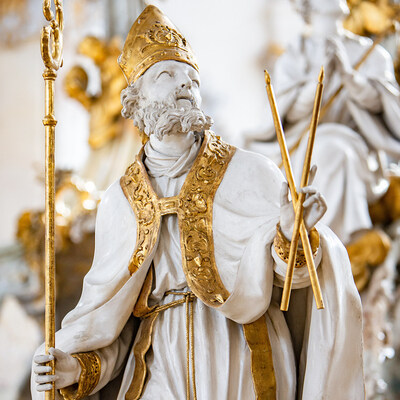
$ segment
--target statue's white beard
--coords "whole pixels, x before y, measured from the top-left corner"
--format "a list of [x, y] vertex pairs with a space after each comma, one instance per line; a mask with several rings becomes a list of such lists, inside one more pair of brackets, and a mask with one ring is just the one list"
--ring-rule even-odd
[[210, 128], [213, 122], [211, 118], [204, 113], [196, 104], [191, 104], [184, 107], [178, 107], [175, 98], [171, 98], [169, 102], [156, 102], [148, 103], [145, 99], [141, 99], [132, 107], [135, 109], [126, 110], [129, 117], [133, 120], [135, 125], [144, 133], [149, 136], [153, 134], [161, 141], [164, 135], [183, 134], [190, 132], [201, 132]]
[[158, 104], [148, 105], [144, 110], [144, 115], [143, 122], [145, 126], [144, 132], [148, 135], [154, 134], [160, 141], [164, 135], [169, 135], [192, 132], [201, 132], [211, 127], [212, 123], [211, 118], [206, 116], [202, 110], [193, 106], [189, 108], [178, 108], [175, 106], [168, 106], [164, 105], [160, 108]]

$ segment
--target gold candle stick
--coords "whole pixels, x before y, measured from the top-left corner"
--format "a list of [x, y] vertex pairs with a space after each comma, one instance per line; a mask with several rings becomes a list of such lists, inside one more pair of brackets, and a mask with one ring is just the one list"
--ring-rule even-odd
[[[50, 23], [42, 29], [41, 36], [41, 53], [45, 68], [43, 75], [45, 82], [45, 115], [43, 122], [45, 127], [46, 143], [45, 155], [46, 159], [45, 166], [45, 196], [46, 200], [45, 209], [45, 349], [47, 354], [50, 347], [55, 347], [55, 248], [54, 244], [55, 240], [55, 161], [54, 157], [55, 149], [55, 128], [57, 121], [54, 116], [54, 83], [57, 75], [56, 72], [62, 65], [62, 45], [63, 13], [62, 0], [54, 0], [55, 10], [55, 17], [51, 9], [51, 0], [43, 0], [43, 13], [46, 19]], [[46, 391], [45, 396], [46, 400], [55, 400], [55, 388], [53, 387], [51, 391]], [[49, 374], [54, 375], [54, 360], [48, 364], [53, 368]]]
[[[281, 310], [287, 310], [289, 303], [296, 257], [297, 249], [299, 238], [300, 225], [303, 220], [303, 203], [306, 196], [304, 193], [299, 193], [296, 208], [295, 221], [290, 248], [288, 263], [283, 292], [281, 304]], [[308, 185], [311, 163], [313, 149], [320, 110], [322, 96], [324, 71], [322, 66], [320, 73], [315, 96], [312, 119], [310, 126], [310, 130], [304, 162], [300, 187], [302, 188]], [[308, 269], [311, 283], [314, 293], [321, 293], [318, 279], [315, 268], [312, 268], [311, 263], [307, 262]], [[306, 259], [314, 257], [308, 251], [307, 247], [303, 244]], [[323, 308], [322, 295], [321, 297], [321, 303], [317, 303], [317, 308]]]
[[[267, 92], [275, 126], [277, 137], [281, 152], [282, 159], [289, 187], [291, 193], [294, 210], [296, 212], [298, 197], [294, 180], [289, 154], [284, 135], [281, 121], [279, 115], [269, 73], [265, 69], [265, 79]], [[310, 243], [304, 221], [301, 221], [300, 228], [300, 237], [302, 241], [304, 249], [306, 260], [309, 270], [312, 269], [315, 271], [315, 267]], [[314, 296], [318, 309], [324, 308], [321, 291], [318, 291], [319, 285], [314, 282], [312, 286]], [[289, 298], [286, 298], [283, 305], [281, 303], [281, 309], [287, 311], [289, 302]], [[319, 281], [316, 273], [312, 275]]]

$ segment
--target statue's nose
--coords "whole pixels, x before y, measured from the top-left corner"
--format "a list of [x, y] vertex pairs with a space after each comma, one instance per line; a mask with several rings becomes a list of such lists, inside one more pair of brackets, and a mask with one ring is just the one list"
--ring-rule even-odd
[[184, 88], [186, 88], [190, 89], [192, 85], [192, 82], [190, 78], [186, 77], [182, 83], [181, 86], [182, 90]]

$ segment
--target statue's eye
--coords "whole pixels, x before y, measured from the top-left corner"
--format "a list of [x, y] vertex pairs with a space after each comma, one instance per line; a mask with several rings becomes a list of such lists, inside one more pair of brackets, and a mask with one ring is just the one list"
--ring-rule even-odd
[[199, 87], [200, 86], [200, 82], [196, 79], [193, 79], [192, 81], [195, 85], [195, 86]]
[[170, 72], [168, 71], [162, 71], [162, 73], [161, 71], [157, 77], [157, 79], [158, 79], [163, 76], [167, 76], [171, 77], [172, 76]]

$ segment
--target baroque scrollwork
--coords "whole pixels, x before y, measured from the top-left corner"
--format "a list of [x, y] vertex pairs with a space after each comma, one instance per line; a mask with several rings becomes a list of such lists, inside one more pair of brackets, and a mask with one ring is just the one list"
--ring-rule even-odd
[[161, 220], [161, 212], [157, 206], [158, 198], [151, 186], [143, 165], [140, 160], [144, 154], [141, 150], [136, 160], [127, 170], [125, 175], [121, 179], [121, 186], [129, 202], [135, 213], [137, 225], [137, 240], [135, 250], [131, 258], [129, 265], [129, 270], [131, 274], [137, 271], [140, 267], [144, 260], [153, 248], [156, 242]]
[[223, 303], [229, 295], [219, 276], [214, 257], [214, 247], [212, 227], [212, 213], [214, 196], [223, 177], [230, 160], [235, 152], [235, 148], [223, 142], [219, 137], [212, 135], [207, 135], [204, 140], [203, 147], [191, 170], [188, 175], [181, 192], [184, 196], [180, 196], [182, 200], [181, 208], [184, 214], [184, 218], [179, 219], [181, 235], [181, 246], [184, 270], [190, 287], [204, 302], [213, 306]]
[[159, 199], [152, 187], [142, 162], [143, 150], [138, 156], [136, 160], [128, 169], [125, 176], [121, 178], [121, 186], [136, 215], [137, 225], [137, 240], [136, 247], [130, 262], [129, 270], [132, 274], [139, 268], [144, 260], [153, 250], [157, 240], [161, 221], [161, 216], [166, 214], [177, 213], [181, 236], [181, 244], [183, 267], [189, 286], [196, 295], [207, 304], [215, 306], [223, 303], [229, 295], [219, 276], [214, 256], [214, 246], [212, 226], [214, 196], [221, 182], [230, 160], [235, 152], [235, 148], [223, 142], [219, 137], [207, 132], [197, 158], [189, 173], [178, 197]]
[[[165, 25], [159, 24], [155, 24], [153, 28], [142, 35], [139, 36], [147, 41], [146, 42], [150, 45], [155, 44], [160, 44], [173, 47], [178, 47], [184, 50], [187, 45], [185, 38], [175, 30]], [[144, 51], [145, 47], [141, 50]]]

